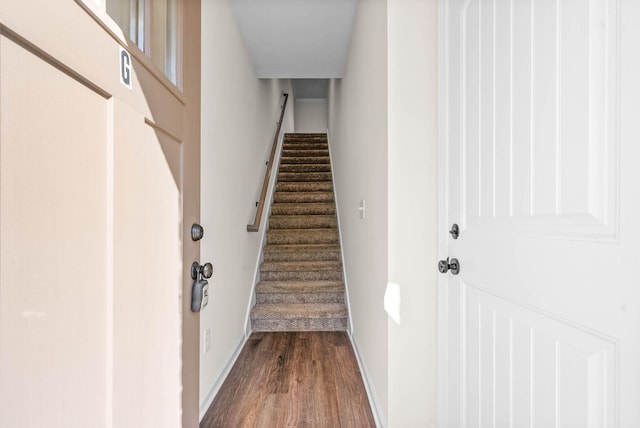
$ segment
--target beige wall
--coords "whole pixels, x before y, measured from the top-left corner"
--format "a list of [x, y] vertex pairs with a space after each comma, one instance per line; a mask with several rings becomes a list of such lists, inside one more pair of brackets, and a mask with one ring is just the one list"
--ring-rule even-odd
[[295, 132], [306, 133], [325, 133], [327, 130], [327, 99], [297, 99], [295, 102]]
[[[205, 235], [202, 241], [202, 262], [211, 261], [214, 266], [214, 274], [211, 280], [209, 304], [201, 314], [201, 363], [200, 390], [201, 412], [206, 410], [236, 349], [244, 340], [246, 316], [253, 290], [255, 272], [267, 211], [263, 217], [263, 224], [258, 233], [247, 233], [246, 225], [253, 222], [263, 180], [283, 97], [282, 92], [291, 93], [289, 81], [269, 80], [258, 80], [240, 34], [228, 0], [203, 2], [202, 9], [203, 30], [202, 35], [203, 54], [202, 59], [202, 223], [205, 229]], [[293, 100], [291, 96], [287, 110], [287, 117], [282, 127], [289, 132], [293, 130]], [[205, 353], [203, 336], [208, 329], [211, 335], [211, 350]]]
[[389, 344], [389, 427], [436, 427], [436, 319], [438, 190], [437, 185], [438, 107], [437, 84], [437, 0], [388, 0], [388, 7], [388, 235], [388, 280], [399, 293], [398, 319], [388, 318]]
[[[383, 304], [388, 274], [387, 258], [388, 240], [387, 125], [388, 95], [387, 84], [387, 0], [359, 1], [345, 74], [343, 80], [331, 80], [329, 88], [329, 131], [335, 179], [335, 192], [337, 200], [352, 321], [353, 338], [377, 402], [385, 418], [388, 405], [388, 332], [387, 317]], [[366, 219], [359, 219], [359, 200], [366, 200]]]
[[[393, 428], [435, 427], [436, 389], [436, 314], [437, 206], [437, 13], [435, 0], [379, 0], [359, 3], [358, 11], [345, 78], [330, 82], [329, 121], [340, 223], [344, 244], [346, 270], [353, 320], [353, 336], [374, 394], [378, 400], [381, 422]], [[358, 219], [358, 203], [366, 199], [366, 218]]]

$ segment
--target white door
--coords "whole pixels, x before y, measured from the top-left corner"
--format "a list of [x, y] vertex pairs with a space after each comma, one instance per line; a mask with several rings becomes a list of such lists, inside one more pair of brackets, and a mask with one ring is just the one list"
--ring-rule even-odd
[[[638, 50], [640, 11], [636, 0], [441, 0], [441, 48], [441, 256], [459, 259], [461, 273], [440, 275], [440, 344], [439, 427], [640, 427], [639, 282], [633, 266], [639, 257], [640, 173], [638, 86]], [[456, 240], [448, 232], [454, 222], [461, 227]]]

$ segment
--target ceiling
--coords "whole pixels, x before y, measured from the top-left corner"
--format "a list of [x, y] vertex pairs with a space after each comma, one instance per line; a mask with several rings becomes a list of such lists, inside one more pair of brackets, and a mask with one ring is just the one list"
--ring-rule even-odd
[[231, 4], [256, 71], [258, 78], [295, 78], [299, 79], [322, 78], [341, 78], [344, 71], [355, 13], [358, 0], [231, 0]]

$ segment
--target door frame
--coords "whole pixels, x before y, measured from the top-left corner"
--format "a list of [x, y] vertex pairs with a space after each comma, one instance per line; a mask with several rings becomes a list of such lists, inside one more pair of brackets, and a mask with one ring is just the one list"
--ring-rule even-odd
[[[438, 0], [438, 125], [438, 257], [439, 261], [448, 257], [449, 249], [449, 242], [446, 230], [449, 223], [448, 207], [449, 203], [448, 136], [448, 105], [447, 98], [449, 81], [447, 71], [448, 45], [443, 35], [447, 33], [448, 0]], [[436, 410], [437, 427], [448, 427], [448, 340], [449, 336], [448, 323], [449, 316], [448, 309], [448, 289], [449, 279], [447, 275], [439, 274], [437, 285], [437, 403]]]

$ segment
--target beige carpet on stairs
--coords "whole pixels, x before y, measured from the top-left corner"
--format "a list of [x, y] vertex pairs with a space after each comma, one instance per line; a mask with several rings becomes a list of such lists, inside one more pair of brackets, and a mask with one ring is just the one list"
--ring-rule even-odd
[[348, 316], [344, 288], [341, 252], [337, 225], [330, 160], [326, 134], [286, 134], [284, 140], [265, 246], [263, 250], [264, 259], [260, 267], [260, 280], [256, 287], [256, 303], [251, 313], [252, 331], [319, 331], [346, 330], [348, 326]]

